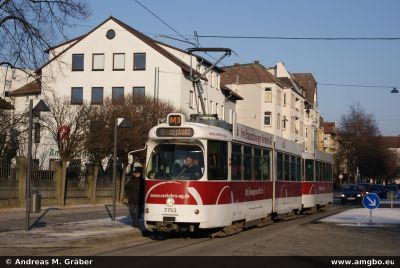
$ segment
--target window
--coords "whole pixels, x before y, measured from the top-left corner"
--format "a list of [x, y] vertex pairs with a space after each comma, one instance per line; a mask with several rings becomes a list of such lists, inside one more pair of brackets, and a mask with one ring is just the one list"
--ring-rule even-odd
[[133, 87], [132, 94], [134, 102], [138, 104], [144, 104], [145, 102], [145, 87]]
[[314, 181], [314, 160], [306, 159], [305, 162], [305, 180], [308, 181]]
[[290, 156], [290, 180], [292, 181], [296, 181], [296, 175], [297, 177], [296, 168], [296, 160], [295, 156]]
[[146, 53], [134, 53], [134, 64], [133, 69], [136, 70], [145, 70], [146, 66]]
[[122, 87], [113, 87], [112, 90], [112, 102], [113, 104], [117, 103], [120, 103], [124, 101], [124, 88]]
[[103, 87], [92, 87], [91, 104], [103, 104], [103, 94], [104, 90]]
[[265, 88], [264, 95], [264, 102], [272, 102], [272, 93], [271, 88]]
[[301, 181], [302, 178], [300, 177], [302, 177], [301, 173], [302, 175], [301, 168], [301, 158], [299, 157], [297, 157], [295, 158], [296, 162], [296, 175], [297, 181]]
[[84, 71], [84, 54], [72, 54], [72, 71]]
[[132, 92], [134, 99], [136, 99], [140, 101], [140, 102], [144, 102], [145, 94], [145, 87], [133, 87], [133, 92]]
[[277, 180], [284, 180], [283, 177], [284, 173], [283, 175], [283, 154], [279, 152], [277, 154]]
[[111, 40], [111, 39], [115, 38], [116, 34], [114, 30], [113, 29], [109, 29], [106, 34], [106, 37]]
[[197, 145], [166, 144], [160, 144], [155, 147], [151, 155], [146, 169], [147, 177], [150, 179], [160, 179], [165, 180], [169, 179], [178, 180], [197, 180], [203, 177], [204, 167], [204, 157], [202, 149]]
[[192, 110], [194, 107], [194, 91], [192, 90], [190, 90], [189, 99], [189, 106]]
[[284, 154], [284, 171], [283, 169], [284, 177], [283, 175], [284, 180], [290, 181], [290, 156], [288, 154]]
[[262, 179], [267, 181], [271, 180], [271, 169], [270, 154], [270, 150], [268, 149], [263, 149], [262, 164], [262, 170], [263, 176], [262, 174]]
[[125, 70], [125, 54], [123, 53], [114, 53], [113, 56], [113, 70]]
[[231, 163], [231, 176], [232, 180], [241, 180], [242, 162], [242, 158], [241, 145], [239, 144], [234, 144], [233, 142], [232, 146]]
[[71, 104], [77, 104], [75, 105], [83, 104], [83, 87], [72, 87], [71, 90]]
[[255, 148], [253, 149], [254, 155], [254, 180], [261, 180], [262, 178], [261, 170], [262, 166], [261, 161], [261, 149], [257, 148]]
[[95, 71], [104, 71], [104, 54], [93, 54], [92, 57], [92, 70]]
[[252, 148], [248, 146], [244, 146], [244, 156], [243, 160], [244, 170], [244, 180], [252, 180], [253, 178], [252, 173], [253, 165], [252, 152]]
[[208, 176], [209, 180], [227, 180], [227, 142], [208, 140]]
[[264, 115], [264, 126], [271, 126], [271, 112], [265, 112]]

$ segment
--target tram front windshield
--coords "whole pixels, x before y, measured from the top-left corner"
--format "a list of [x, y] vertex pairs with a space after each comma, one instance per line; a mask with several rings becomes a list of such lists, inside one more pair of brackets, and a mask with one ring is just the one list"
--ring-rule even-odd
[[204, 175], [204, 156], [201, 147], [197, 145], [175, 144], [159, 144], [154, 149], [150, 157], [146, 170], [147, 178], [152, 179], [179, 180], [198, 180]]

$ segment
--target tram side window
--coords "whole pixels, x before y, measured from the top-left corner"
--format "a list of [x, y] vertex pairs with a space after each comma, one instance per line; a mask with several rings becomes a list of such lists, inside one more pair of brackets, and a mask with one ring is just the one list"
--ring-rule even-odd
[[296, 159], [296, 177], [297, 181], [301, 181], [301, 158], [299, 157], [294, 158]]
[[277, 155], [277, 180], [281, 180], [285, 179], [283, 177], [284, 174], [283, 171], [283, 154], [278, 152]]
[[290, 156], [290, 180], [292, 181], [296, 181], [296, 160], [295, 156]]
[[317, 161], [316, 162], [316, 181], [321, 181], [321, 162]]
[[254, 153], [254, 180], [261, 180], [262, 175], [261, 172], [261, 166], [262, 168], [261, 161], [261, 149], [257, 148], [255, 148], [253, 149]]
[[308, 159], [306, 159], [305, 162], [305, 180], [308, 181], [314, 181], [314, 160]]
[[227, 142], [219, 141], [214, 141], [210, 140], [208, 143], [208, 180], [227, 180]]
[[242, 162], [242, 158], [241, 145], [239, 144], [234, 144], [233, 142], [232, 146], [231, 163], [231, 179], [234, 180], [241, 180]]
[[267, 149], [265, 149], [263, 150], [262, 165], [262, 170], [263, 176], [262, 174], [262, 179], [267, 181], [271, 180], [271, 168], [270, 153], [271, 151]]
[[244, 167], [244, 180], [252, 180], [252, 170], [253, 166], [252, 152], [252, 148], [248, 146], [244, 146], [244, 159], [243, 163]]
[[284, 180], [290, 181], [290, 156], [288, 154], [284, 154]]

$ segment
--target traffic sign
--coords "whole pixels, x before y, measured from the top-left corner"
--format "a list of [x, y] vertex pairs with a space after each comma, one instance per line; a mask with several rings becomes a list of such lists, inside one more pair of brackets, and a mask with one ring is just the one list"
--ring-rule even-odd
[[364, 207], [371, 210], [378, 208], [380, 204], [380, 200], [378, 195], [374, 193], [368, 193], [368, 194], [364, 196], [362, 202]]

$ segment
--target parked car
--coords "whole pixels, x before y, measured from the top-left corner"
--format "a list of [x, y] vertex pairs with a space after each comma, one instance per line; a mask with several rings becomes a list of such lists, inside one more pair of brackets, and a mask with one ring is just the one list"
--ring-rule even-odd
[[394, 184], [390, 185], [385, 185], [385, 189], [387, 195], [388, 192], [395, 192], [395, 198], [400, 198], [400, 185], [397, 185]]
[[372, 185], [369, 183], [358, 183], [358, 185], [362, 186], [367, 193], [372, 192]]
[[345, 184], [347, 185], [343, 185], [342, 193], [341, 194], [341, 202], [342, 204], [351, 203], [361, 203], [363, 197], [366, 193], [365, 189], [361, 186], [357, 184]]
[[372, 187], [372, 192], [376, 194], [381, 198], [385, 199], [386, 197], [386, 192], [383, 186], [379, 184], [373, 184]]

